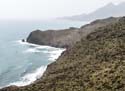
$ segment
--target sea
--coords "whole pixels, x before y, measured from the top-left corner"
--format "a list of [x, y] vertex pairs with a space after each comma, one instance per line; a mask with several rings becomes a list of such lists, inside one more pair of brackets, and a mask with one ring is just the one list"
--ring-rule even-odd
[[3, 20], [1, 21], [0, 22], [0, 88], [6, 87], [11, 85], [22, 86], [28, 85], [32, 83], [41, 77], [47, 67], [47, 65], [55, 61], [61, 54], [66, 49], [58, 48], [54, 48], [54, 47], [31, 44], [26, 42], [22, 42], [21, 40], [27, 38], [30, 32], [35, 31], [33, 30], [39, 29], [44, 31], [50, 29], [54, 29], [58, 30], [59, 29], [63, 29], [71, 27], [80, 27], [85, 24], [86, 24], [86, 22], [78, 21], [57, 20], [53, 20], [49, 21], [50, 20], [44, 21], [33, 21], [15, 20]]

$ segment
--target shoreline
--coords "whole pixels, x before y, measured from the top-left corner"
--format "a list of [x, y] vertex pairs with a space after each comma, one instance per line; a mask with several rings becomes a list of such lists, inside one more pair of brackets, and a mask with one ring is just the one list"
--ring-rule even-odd
[[[31, 46], [32, 46], [37, 49], [57, 49], [54, 51], [39, 51], [41, 52], [49, 55], [49, 56], [48, 60], [52, 62], [44, 66], [43, 65], [37, 68], [37, 69], [30, 73], [25, 74], [24, 76], [19, 79], [19, 81], [14, 81], [16, 82], [8, 83], [10, 84], [2, 87], [0, 87], [0, 89], [2, 89], [8, 87], [14, 86], [19, 87], [27, 86], [34, 83], [36, 81], [42, 77], [47, 68], [47, 66], [53, 62], [55, 62], [59, 57], [66, 49], [62, 48], [58, 48], [50, 46], [44, 45], [39, 45], [26, 42], [27, 41], [23, 42], [24, 41], [20, 40], [16, 41], [16, 42], [22, 45]], [[31, 52], [38, 52], [36, 50], [34, 51], [28, 51]], [[25, 52], [29, 50], [28, 48]]]
[[[111, 18], [106, 19], [102, 20], [105, 21], [104, 25], [97, 27], [98, 24], [99, 23], [103, 21], [96, 21], [92, 23], [81, 28], [81, 29], [85, 30], [87, 26], [87, 30], [96, 26], [96, 29], [89, 31], [92, 32], [85, 36], [85, 40], [83, 36], [82, 38], [83, 39], [78, 42], [77, 42], [71, 47], [64, 52], [62, 54], [55, 62], [53, 62], [47, 66], [47, 68], [42, 76], [32, 84], [28, 86], [20, 87], [12, 86], [1, 89], [1, 91], [38, 91], [40, 90], [45, 91], [49, 91], [54, 90], [52, 91], [64, 90], [73, 91], [71, 90], [79, 91], [77, 90], [83, 91], [83, 90], [87, 91], [95, 89], [96, 90], [101, 90], [99, 89], [106, 90], [110, 90], [108, 89], [117, 90], [125, 89], [123, 83], [124, 79], [124, 63], [123, 65], [124, 59], [124, 36], [125, 38], [124, 33], [125, 17], [118, 19], [118, 23], [116, 18], [115, 20], [114, 20], [109, 23], [109, 22]], [[34, 42], [33, 46], [34, 45], [36, 41], [32, 41]], [[40, 31], [37, 31], [38, 33], [39, 35]], [[61, 37], [57, 36], [57, 39]], [[104, 78], [104, 80], [103, 80], [99, 78]], [[110, 82], [110, 84], [107, 84], [107, 82]], [[44, 33], [42, 32], [41, 36]], [[114, 78], [115, 79], [110, 79], [110, 78]], [[47, 44], [50, 45], [50, 44], [51, 43]], [[44, 42], [39, 42], [42, 43]], [[106, 84], [108, 85], [104, 85], [105, 84]]]

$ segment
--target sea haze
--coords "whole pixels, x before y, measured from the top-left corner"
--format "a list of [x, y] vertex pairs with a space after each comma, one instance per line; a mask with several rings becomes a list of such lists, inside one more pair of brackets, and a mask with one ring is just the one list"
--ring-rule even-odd
[[42, 76], [42, 74], [45, 70], [47, 65], [54, 61], [58, 58], [58, 56], [66, 49], [62, 49], [45, 46], [40, 46], [32, 44], [26, 43], [21, 42], [21, 39], [26, 39], [26, 38], [30, 32], [36, 29], [46, 30], [47, 29], [59, 29], [71, 27], [79, 27], [82, 25], [86, 24], [85, 22], [71, 21], [59, 21], [55, 20], [57, 21], [1, 21], [0, 24], [0, 51], [1, 49], [0, 56], [0, 88], [3, 87], [7, 86], [12, 85], [22, 86], [30, 84], [38, 78]]

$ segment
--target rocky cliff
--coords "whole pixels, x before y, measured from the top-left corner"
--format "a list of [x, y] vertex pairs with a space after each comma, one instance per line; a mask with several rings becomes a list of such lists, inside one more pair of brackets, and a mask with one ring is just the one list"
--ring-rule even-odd
[[123, 17], [122, 19], [121, 17], [117, 23], [110, 24], [106, 26], [102, 27], [101, 27], [90, 33], [85, 37], [80, 40], [82, 41], [77, 42], [73, 47], [68, 49], [64, 52], [62, 54], [57, 61], [53, 62], [52, 64], [48, 65], [47, 69], [42, 78], [38, 80], [34, 83], [28, 86], [22, 87], [19, 88], [14, 86], [6, 88], [1, 89], [0, 91], [125, 91], [125, 18]]
[[[69, 46], [70, 44], [70, 46], [75, 43], [76, 40], [77, 41], [78, 41], [80, 37], [79, 33], [76, 31], [80, 30], [76, 28], [69, 28], [71, 29], [57, 30], [52, 30], [42, 31], [38, 30], [31, 32], [28, 38], [27, 37], [27, 42], [28, 42], [41, 45], [47, 45], [57, 47], [61, 47], [65, 48]], [[74, 42], [73, 40], [75, 40]], [[73, 37], [74, 36], [76, 37]]]
[[81, 27], [82, 28], [74, 28], [72, 27], [68, 29], [58, 30], [52, 30], [42, 31], [38, 30], [31, 32], [27, 39], [27, 42], [41, 45], [47, 45], [55, 47], [64, 47], [66, 48], [73, 45], [77, 42], [81, 40], [81, 38], [85, 36], [89, 33], [100, 27], [105, 26], [111, 23], [117, 22], [120, 19], [118, 18], [110, 17], [110, 18], [99, 20], [97, 20], [91, 23]]

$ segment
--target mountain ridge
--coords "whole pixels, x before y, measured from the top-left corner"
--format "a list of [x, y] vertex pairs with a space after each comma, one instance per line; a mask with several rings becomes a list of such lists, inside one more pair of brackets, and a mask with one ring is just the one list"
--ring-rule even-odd
[[123, 2], [121, 3], [116, 5], [112, 3], [110, 3], [96, 10], [95, 11], [85, 15], [85, 14], [71, 16], [67, 17], [63, 17], [62, 19], [70, 20], [74, 20], [87, 21], [92, 21], [96, 19], [100, 19], [108, 17], [117, 17], [124, 16], [125, 14], [124, 10], [125, 8], [125, 2]]

